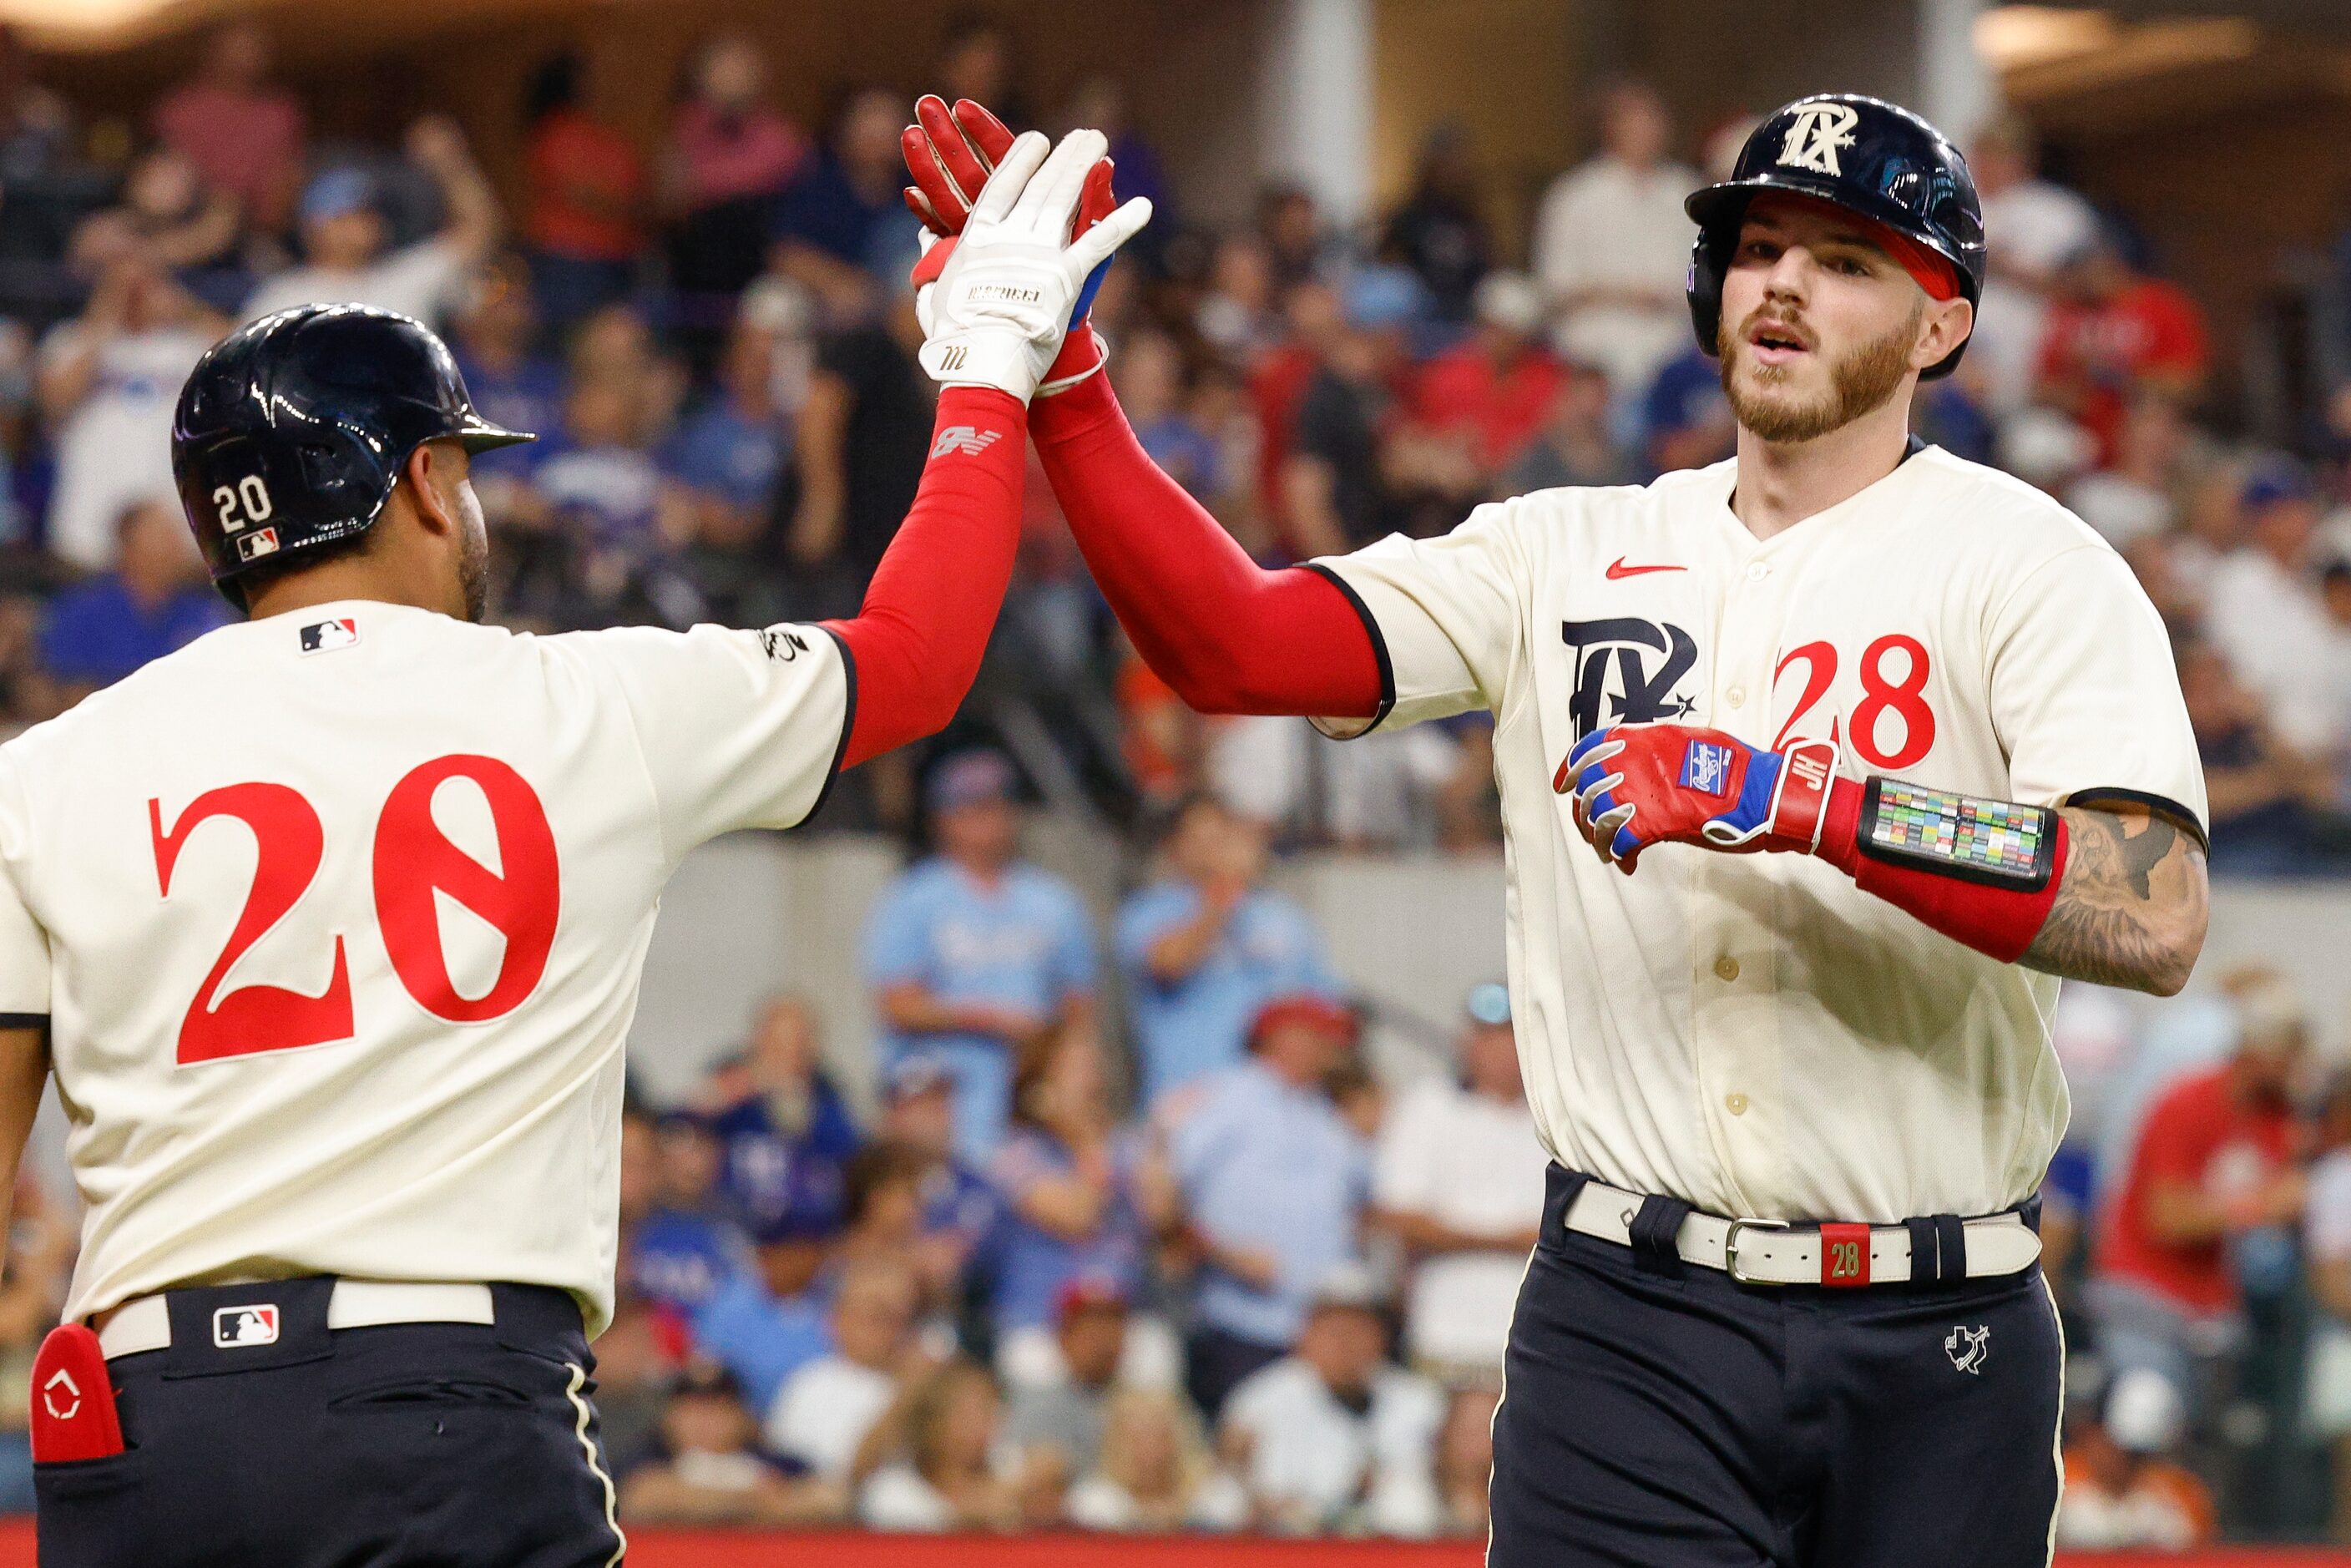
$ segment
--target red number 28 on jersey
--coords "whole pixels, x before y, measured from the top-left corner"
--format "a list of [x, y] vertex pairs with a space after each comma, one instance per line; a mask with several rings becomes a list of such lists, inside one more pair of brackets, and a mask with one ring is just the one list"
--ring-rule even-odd
[[[559, 875], [554, 839], [543, 806], [528, 783], [508, 765], [488, 757], [455, 755], [423, 764], [396, 783], [379, 817], [373, 842], [372, 878], [376, 916], [393, 969], [412, 997], [434, 1016], [455, 1022], [479, 1022], [509, 1012], [537, 987], [551, 949], [559, 909]], [[355, 1030], [351, 988], [342, 936], [336, 936], [332, 977], [325, 992], [314, 997], [266, 984], [219, 989], [229, 967], [299, 903], [317, 873], [324, 855], [324, 829], [317, 810], [301, 793], [285, 785], [256, 782], [225, 786], [198, 796], [166, 830], [159, 800], [149, 804], [160, 894], [169, 898], [176, 859], [197, 827], [214, 818], [235, 818], [251, 831], [258, 849], [254, 881], [230, 936], [188, 1007], [178, 1038], [178, 1061], [183, 1064], [350, 1039]], [[505, 940], [500, 967], [489, 989], [475, 999], [460, 995], [447, 967], [434, 895], [444, 894], [489, 924]], [[493, 873], [450, 841], [432, 818], [432, 797], [444, 780], [469, 780], [490, 808], [501, 872]]]

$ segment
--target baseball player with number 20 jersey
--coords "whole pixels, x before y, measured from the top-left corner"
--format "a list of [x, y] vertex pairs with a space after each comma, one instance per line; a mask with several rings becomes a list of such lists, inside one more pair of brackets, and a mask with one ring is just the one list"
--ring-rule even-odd
[[309, 307], [263, 318], [211, 350], [180, 398], [173, 466], [215, 582], [247, 615], [0, 747], [0, 1102], [12, 1162], [52, 1066], [88, 1218], [67, 1320], [45, 1347], [33, 1388], [41, 1561], [50, 1568], [404, 1564], [609, 1568], [623, 1552], [594, 1422], [588, 1345], [613, 1312], [622, 1051], [663, 883], [695, 846], [735, 829], [794, 827], [818, 808], [839, 768], [943, 726], [974, 675], [1017, 549], [1025, 407], [1099, 267], [1148, 214], [1139, 203], [1069, 235], [1103, 139], [1081, 131], [1054, 151], [1029, 136], [998, 167], [955, 256], [925, 291], [924, 365], [942, 385], [932, 461], [858, 618], [822, 625], [519, 635], [482, 624], [485, 541], [469, 455], [527, 437], [480, 419], [444, 344], [408, 318], [356, 307]]
[[[2061, 506], [2021, 482], [1916, 442], [1907, 427], [1917, 382], [1949, 371], [1964, 350], [1985, 267], [1980, 206], [1963, 160], [1930, 125], [1878, 99], [1823, 95], [1784, 106], [1748, 141], [1730, 182], [1696, 193], [1689, 307], [1740, 425], [1736, 460], [1636, 488], [1550, 490], [1479, 508], [1456, 531], [1279, 571], [1260, 570], [1144, 455], [1100, 375], [1046, 384], [1029, 428], [1088, 562], [1141, 653], [1198, 709], [1312, 716], [1332, 736], [1487, 709], [1508, 841], [1510, 979], [1527, 1092], [1554, 1166], [1510, 1334], [1491, 1490], [1494, 1568], [2027, 1568], [2052, 1552], [2063, 1345], [2039, 1269], [2036, 1191], [2068, 1114], [2047, 1026], [2061, 976], [2168, 993], [2184, 985], [2205, 934], [2205, 789], [2163, 626], [2119, 558]], [[908, 141], [921, 210], [943, 230], [1010, 136], [975, 105], [927, 105]]]

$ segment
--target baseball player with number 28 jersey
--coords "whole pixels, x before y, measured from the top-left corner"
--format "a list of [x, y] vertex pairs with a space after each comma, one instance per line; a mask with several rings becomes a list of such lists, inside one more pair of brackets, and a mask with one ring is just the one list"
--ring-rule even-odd
[[215, 582], [247, 615], [0, 747], [0, 1115], [14, 1158], [52, 1067], [88, 1218], [69, 1302], [34, 1375], [40, 1559], [51, 1568], [367, 1563], [609, 1568], [624, 1551], [594, 1422], [588, 1344], [613, 1312], [622, 1053], [662, 886], [686, 853], [719, 833], [805, 821], [841, 768], [943, 726], [974, 676], [1017, 550], [1025, 412], [1087, 283], [1148, 213], [1139, 203], [1068, 235], [1103, 139], [1081, 131], [1054, 152], [1026, 137], [987, 184], [965, 242], [925, 298], [924, 364], [942, 385], [932, 461], [857, 618], [821, 625], [519, 635], [482, 623], [485, 542], [469, 455], [521, 439], [478, 416], [444, 345], [410, 319], [355, 306], [306, 307], [261, 319], [211, 350], [180, 398], [173, 466]]
[[[2047, 1026], [2061, 976], [2168, 993], [2185, 984], [2206, 927], [2204, 785], [2162, 624], [2119, 558], [2053, 499], [1908, 435], [1912, 394], [1963, 352], [1986, 261], [1976, 192], [1958, 152], [1915, 114], [1872, 99], [1826, 95], [1788, 104], [1752, 134], [1729, 182], [1694, 193], [1690, 312], [1740, 425], [1736, 460], [1636, 488], [1550, 490], [1479, 508], [1456, 531], [1273, 572], [1258, 569], [1144, 455], [1099, 375], [1047, 384], [1029, 427], [1077, 539], [1139, 651], [1197, 709], [1313, 716], [1334, 737], [1479, 709], [1489, 711], [1507, 840], [1509, 966], [1525, 1085], [1554, 1166], [1513, 1323], [1494, 1437], [1490, 1564], [1502, 1568], [1639, 1563], [1663, 1568], [2027, 1568], [2053, 1550], [2063, 1343], [2039, 1269], [2036, 1192], [2068, 1113]], [[942, 228], [1008, 135], [975, 106], [927, 106], [907, 145], [923, 212]]]

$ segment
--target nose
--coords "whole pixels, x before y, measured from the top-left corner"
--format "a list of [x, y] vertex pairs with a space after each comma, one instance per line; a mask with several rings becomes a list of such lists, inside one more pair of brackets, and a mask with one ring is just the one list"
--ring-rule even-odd
[[1789, 246], [1774, 258], [1764, 280], [1766, 298], [1800, 304], [1806, 296], [1813, 262], [1808, 251], [1802, 246]]

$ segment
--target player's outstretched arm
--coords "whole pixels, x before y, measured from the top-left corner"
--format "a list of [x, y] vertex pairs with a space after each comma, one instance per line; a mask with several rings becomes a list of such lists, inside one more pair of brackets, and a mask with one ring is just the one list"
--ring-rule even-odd
[[[1196, 711], [1367, 718], [1378, 711], [1383, 690], [1377, 651], [1355, 605], [1336, 583], [1310, 568], [1267, 571], [1251, 560], [1217, 520], [1150, 459], [1130, 428], [1101, 370], [1106, 355], [1081, 313], [1033, 409], [1030, 428], [1047, 474], [1092, 574], [1141, 655]], [[1010, 133], [979, 105], [925, 99], [903, 140], [912, 177], [908, 203], [934, 234], [950, 240], [961, 232], [971, 190], [1011, 141]], [[1094, 183], [1078, 221], [1081, 226], [1109, 201], [1106, 163], [1089, 176]]]
[[2062, 808], [2071, 853], [2048, 916], [2019, 962], [2030, 967], [2070, 978], [2169, 996], [2184, 988], [2204, 940], [2209, 921], [2209, 881], [2205, 852], [2193, 836], [2153, 811]]
[[919, 361], [943, 387], [933, 444], [914, 502], [877, 568], [858, 617], [827, 624], [847, 648], [857, 682], [855, 709], [841, 763], [846, 768], [946, 727], [970, 687], [1008, 583], [1017, 549], [1027, 404], [1059, 352], [1086, 278], [1148, 220], [1148, 202], [1131, 203], [1070, 239], [1081, 191], [1105, 144], [1099, 131], [1073, 131], [1048, 157], [1045, 138], [1032, 133], [1010, 146], [977, 197], [963, 241], [918, 297], [925, 334]]
[[1806, 739], [1778, 752], [1753, 747], [1724, 732], [1671, 724], [1606, 727], [1580, 740], [1558, 769], [1554, 789], [1574, 797], [1574, 818], [1602, 857], [1630, 873], [1649, 845], [1673, 841], [1724, 852], [1787, 852], [1813, 854], [1842, 869], [1862, 888], [1980, 953], [2067, 977], [2171, 996], [2184, 987], [2205, 938], [2209, 893], [2202, 848], [2166, 817], [2141, 809], [2048, 808], [1983, 800], [1882, 778], [1861, 781], [1838, 776], [1838, 743]]

